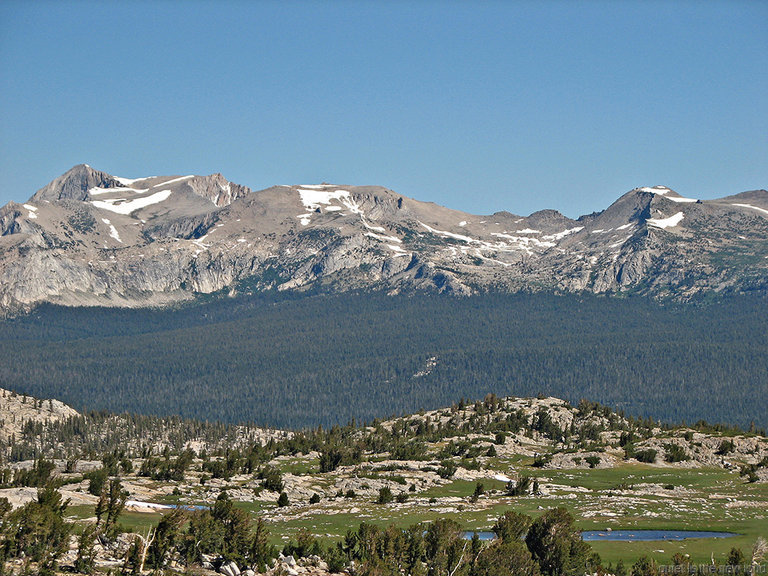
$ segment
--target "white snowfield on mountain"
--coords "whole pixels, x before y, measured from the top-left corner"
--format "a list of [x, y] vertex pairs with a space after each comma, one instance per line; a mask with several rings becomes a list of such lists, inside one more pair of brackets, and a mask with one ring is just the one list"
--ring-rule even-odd
[[162, 202], [169, 198], [172, 192], [171, 190], [163, 190], [145, 197], [128, 200], [123, 198], [117, 199], [112, 199], [101, 201], [96, 200], [91, 202], [93, 206], [119, 214], [128, 215], [135, 211], [148, 206]]
[[683, 220], [684, 216], [683, 212], [678, 212], [670, 217], [662, 219], [648, 219], [647, 222], [649, 225], [660, 228], [665, 228], [674, 227], [678, 225]]
[[737, 204], [733, 204], [734, 206], [752, 209], [763, 213], [768, 214], [768, 210], [758, 207], [747, 204], [741, 204], [735, 203]]

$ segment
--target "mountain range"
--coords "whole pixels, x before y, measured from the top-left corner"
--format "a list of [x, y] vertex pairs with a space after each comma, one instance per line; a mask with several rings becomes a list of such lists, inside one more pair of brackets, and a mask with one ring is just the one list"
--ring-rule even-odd
[[684, 301], [708, 295], [768, 292], [768, 191], [756, 190], [712, 200], [688, 199], [663, 186], [640, 187], [627, 192], [606, 209], [574, 220], [550, 209], [523, 216], [502, 211], [482, 217], [405, 197], [384, 187], [325, 184], [273, 187], [255, 192], [221, 176], [157, 176], [134, 179], [117, 177], [80, 164], [41, 188], [25, 204], [9, 203], [0, 209], [0, 306], [5, 312], [29, 309], [44, 302], [75, 306], [90, 305], [128, 307], [155, 306], [188, 300], [200, 294], [275, 291], [325, 291], [374, 290], [392, 294], [422, 291], [457, 293], [540, 291], [647, 295]]

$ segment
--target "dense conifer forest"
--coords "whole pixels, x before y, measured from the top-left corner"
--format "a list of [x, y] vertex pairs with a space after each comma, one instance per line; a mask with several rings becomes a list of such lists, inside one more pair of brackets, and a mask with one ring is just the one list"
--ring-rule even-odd
[[768, 377], [768, 318], [764, 299], [745, 297], [698, 305], [663, 304], [643, 299], [613, 299], [588, 295], [564, 296], [543, 294], [483, 295], [469, 297], [356, 295], [291, 296], [265, 295], [213, 300], [206, 303], [166, 310], [73, 309], [44, 305], [28, 315], [0, 322], [0, 387], [39, 397], [56, 397], [79, 409], [107, 409], [112, 411], [193, 417], [205, 420], [296, 428], [364, 420], [438, 407], [461, 397], [477, 398], [489, 393], [518, 396], [553, 395], [576, 402], [585, 397], [634, 415], [675, 422], [700, 420], [761, 427], [768, 425], [768, 397], [764, 392]]

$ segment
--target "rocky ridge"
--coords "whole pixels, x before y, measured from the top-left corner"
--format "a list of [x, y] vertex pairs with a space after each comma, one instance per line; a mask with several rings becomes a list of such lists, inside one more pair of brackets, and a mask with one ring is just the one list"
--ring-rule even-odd
[[41, 400], [0, 388], [0, 442], [6, 443], [12, 437], [21, 438], [24, 427], [30, 423], [45, 424], [52, 421], [60, 421], [78, 415], [77, 411], [58, 400], [53, 399]]
[[768, 291], [768, 192], [760, 190], [704, 201], [683, 197], [662, 186], [635, 188], [600, 213], [570, 219], [550, 209], [524, 217], [505, 212], [480, 217], [408, 198], [382, 187], [330, 185], [278, 186], [258, 191], [227, 181], [222, 175], [152, 177], [135, 179], [119, 178], [80, 164], [41, 189], [24, 204], [10, 203], [0, 209], [0, 307], [6, 311], [26, 309], [44, 301], [67, 305], [138, 306], [163, 305], [189, 299], [199, 294], [273, 290], [380, 290], [392, 293], [425, 290], [467, 295], [480, 291], [585, 291], [614, 294], [635, 293], [685, 300], [702, 294]]

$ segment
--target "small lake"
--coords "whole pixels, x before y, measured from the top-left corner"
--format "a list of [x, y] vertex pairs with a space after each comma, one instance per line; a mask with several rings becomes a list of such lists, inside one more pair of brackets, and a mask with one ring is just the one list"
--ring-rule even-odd
[[736, 536], [738, 534], [726, 532], [702, 531], [662, 530], [613, 530], [611, 531], [582, 531], [582, 539], [585, 541], [622, 541], [626, 542], [649, 541], [676, 541], [694, 538], [724, 538]]
[[[726, 538], [736, 536], [738, 534], [726, 532], [702, 531], [660, 530], [613, 530], [611, 531], [582, 531], [582, 537], [583, 541], [620, 541], [627, 542], [650, 541], [677, 541], [692, 538]], [[484, 541], [493, 540], [495, 536], [494, 532], [482, 531], [477, 533], [480, 539]], [[473, 536], [474, 532], [465, 532], [464, 537], [470, 540]]]

